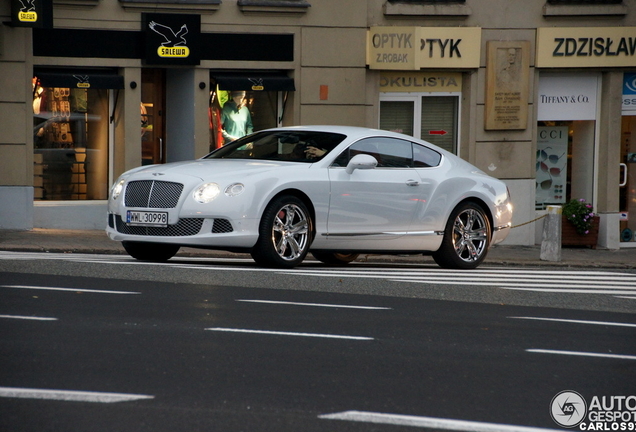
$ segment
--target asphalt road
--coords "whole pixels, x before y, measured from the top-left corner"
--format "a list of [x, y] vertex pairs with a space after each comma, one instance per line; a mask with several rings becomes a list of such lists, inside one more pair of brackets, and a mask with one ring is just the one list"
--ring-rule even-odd
[[202, 262], [190, 259], [163, 266], [139, 264], [124, 257], [100, 257], [47, 254], [8, 254], [0, 258], [0, 431], [387, 431], [408, 430], [506, 430], [503, 425], [560, 429], [550, 416], [550, 402], [561, 390], [574, 390], [585, 397], [634, 394], [636, 378], [636, 332], [634, 275], [614, 272], [595, 274], [504, 269], [470, 274], [470, 280], [432, 268], [378, 267], [327, 268], [310, 263], [295, 271], [266, 271], [246, 262]]

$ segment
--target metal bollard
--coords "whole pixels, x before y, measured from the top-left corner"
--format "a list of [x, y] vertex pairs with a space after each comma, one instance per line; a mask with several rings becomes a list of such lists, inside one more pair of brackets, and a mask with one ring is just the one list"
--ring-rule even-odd
[[562, 224], [561, 220], [562, 208], [561, 206], [547, 206], [547, 215], [545, 219], [542, 239], [540, 259], [547, 261], [561, 261], [561, 240]]

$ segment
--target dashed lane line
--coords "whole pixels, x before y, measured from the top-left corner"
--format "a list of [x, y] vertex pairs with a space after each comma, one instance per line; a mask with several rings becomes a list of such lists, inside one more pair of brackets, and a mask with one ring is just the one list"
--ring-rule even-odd
[[140, 292], [124, 291], [100, 290], [77, 288], [54, 287], [44, 286], [11, 285], [0, 285], [0, 288], [22, 289], [35, 290], [57, 291], [81, 293], [88, 293], [111, 294], [126, 295], [137, 294], [141, 294]]
[[355, 336], [343, 335], [308, 333], [292, 332], [278, 331], [271, 331], [251, 329], [223, 328], [218, 327], [214, 328], [206, 328], [205, 331], [226, 332], [237, 333], [258, 334], [269, 335], [292, 336], [305, 337], [320, 338], [341, 339], [367, 341], [375, 339], [373, 337]]
[[99, 392], [85, 391], [57, 390], [22, 388], [0, 387], [0, 397], [11, 398], [42, 399], [80, 402], [113, 403], [138, 400], [147, 399], [152, 399], [155, 397], [150, 395]]
[[255, 299], [236, 299], [237, 302], [257, 303], [266, 304], [288, 305], [297, 306], [319, 307], [328, 308], [346, 308], [351, 309], [374, 310], [390, 310], [393, 308], [385, 307], [361, 306], [352, 305], [332, 304], [310, 303], [295, 302], [283, 301], [261, 300]]
[[534, 353], [547, 354], [551, 354], [573, 356], [591, 357], [600, 358], [616, 359], [627, 360], [636, 360], [636, 356], [632, 355], [618, 354], [600, 353], [588, 352], [566, 351], [560, 350], [538, 349], [526, 349], [526, 352]]
[[0, 315], [0, 318], [7, 319], [29, 320], [44, 321], [55, 321], [59, 318], [47, 317], [25, 316], [14, 315]]
[[422, 416], [406, 415], [383, 413], [359, 411], [346, 411], [337, 413], [319, 415], [318, 418], [328, 420], [337, 420], [367, 423], [426, 428], [437, 430], [464, 431], [479, 432], [557, 432], [553, 429], [549, 429], [533, 427], [501, 424], [483, 422], [438, 418]]

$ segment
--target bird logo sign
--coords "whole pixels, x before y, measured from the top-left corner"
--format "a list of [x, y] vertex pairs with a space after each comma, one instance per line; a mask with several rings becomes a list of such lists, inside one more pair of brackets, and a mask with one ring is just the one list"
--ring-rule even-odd
[[73, 75], [73, 76], [77, 81], [77, 88], [90, 88], [89, 76], [87, 75]]
[[20, 9], [18, 13], [18, 17], [19, 21], [33, 23], [37, 21], [37, 15], [35, 3], [35, 0], [19, 0], [21, 5]]
[[151, 21], [148, 25], [151, 30], [160, 35], [165, 39], [157, 49], [158, 56], [164, 58], [187, 58], [190, 54], [190, 50], [187, 46], [187, 42], [185, 36], [188, 32], [188, 28], [186, 24], [182, 25], [176, 33], [171, 27]]
[[264, 90], [263, 79], [261, 78], [248, 78], [248, 79], [252, 84], [252, 90], [256, 91], [260, 91]]

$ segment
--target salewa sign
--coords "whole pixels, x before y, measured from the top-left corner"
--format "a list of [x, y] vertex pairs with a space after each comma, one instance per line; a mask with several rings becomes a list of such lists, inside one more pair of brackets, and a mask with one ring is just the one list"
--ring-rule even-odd
[[184, 15], [144, 14], [144, 24], [146, 31], [146, 64], [195, 65], [199, 64], [198, 49], [198, 44], [200, 37], [200, 15]]
[[372, 27], [368, 33], [367, 54], [367, 63], [371, 69], [392, 70], [418, 70], [422, 68], [478, 68], [481, 39], [481, 28], [452, 28], [436, 27], [432, 28], [418, 27]]
[[19, 21], [24, 22], [36, 22], [38, 14], [37, 13], [35, 4], [35, 0], [19, 0], [22, 6], [18, 12], [17, 16]]
[[52, 28], [52, 0], [11, 0], [12, 19], [11, 24], [14, 26], [25, 27]]
[[539, 28], [537, 32], [537, 48], [536, 67], [631, 67], [636, 66], [636, 27], [612, 27], [608, 28], [590, 27], [579, 27], [575, 28]]

